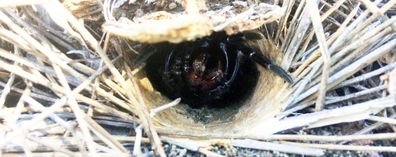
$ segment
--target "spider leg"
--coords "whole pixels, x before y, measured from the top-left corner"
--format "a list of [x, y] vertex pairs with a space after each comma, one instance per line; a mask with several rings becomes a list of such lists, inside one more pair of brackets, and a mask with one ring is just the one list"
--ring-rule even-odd
[[226, 44], [222, 42], [219, 44], [221, 50], [223, 53], [225, 60], [225, 68], [224, 72], [226, 76], [228, 74], [229, 64], [229, 57], [227, 51]]
[[215, 89], [211, 90], [208, 94], [209, 95], [222, 95], [227, 92], [236, 78], [237, 77], [240, 66], [241, 61], [243, 56], [244, 56], [242, 52], [239, 49], [237, 52], [237, 55], [235, 59], [235, 63], [234, 68], [228, 79], [226, 80], [220, 85]]
[[279, 76], [288, 82], [288, 83], [293, 84], [293, 80], [292, 78], [284, 69], [277, 65], [271, 62], [268, 58], [261, 54], [257, 53], [253, 51], [252, 52], [248, 54], [248, 56], [249, 58], [257, 63], [262, 66], [267, 68], [274, 72]]
[[138, 67], [147, 61], [147, 59], [151, 57], [153, 55], [158, 52], [153, 46], [147, 46], [146, 51], [145, 53], [142, 53], [137, 56], [137, 57], [132, 60], [132, 68], [136, 68]]
[[[177, 81], [181, 82], [180, 81], [176, 79], [172, 75], [171, 63], [174, 56], [175, 50], [176, 48], [170, 52], [166, 57], [164, 67], [163, 65], [163, 70], [161, 74], [160, 73], [161, 78], [161, 82], [163, 82], [164, 87], [165, 85], [165, 90], [168, 90], [173, 92], [177, 92], [179, 88], [181, 87], [177, 86], [176, 80]], [[177, 95], [179, 95], [179, 93], [174, 94]]]
[[247, 40], [260, 40], [265, 38], [265, 36], [261, 33], [258, 31], [245, 31], [241, 34], [243, 34]]
[[[260, 65], [269, 69], [276, 73], [279, 76], [291, 84], [293, 84], [293, 80], [291, 76], [283, 69], [279, 66], [271, 62], [271, 60], [259, 53], [257, 53], [253, 50], [252, 49], [245, 46], [236, 46], [236, 49], [239, 49], [244, 55], [249, 57], [250, 59], [254, 61]], [[238, 45], [237, 43], [243, 42], [247, 40], [259, 40], [264, 38], [264, 35], [258, 32], [254, 31], [248, 31], [232, 36], [228, 37], [227, 40], [230, 44]]]
[[227, 42], [232, 43], [242, 42], [249, 41], [260, 40], [264, 38], [265, 38], [263, 34], [257, 31], [247, 31], [234, 35], [230, 36], [227, 38]]
[[241, 61], [243, 54], [241, 51], [238, 51], [237, 54], [237, 56], [233, 71], [233, 72], [230, 78], [230, 79], [224, 84], [229, 85], [235, 80], [236, 76], [238, 73]]

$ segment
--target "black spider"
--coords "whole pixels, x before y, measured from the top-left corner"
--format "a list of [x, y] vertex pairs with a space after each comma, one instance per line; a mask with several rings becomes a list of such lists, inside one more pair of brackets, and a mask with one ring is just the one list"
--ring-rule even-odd
[[146, 70], [148, 77], [153, 84], [155, 88], [163, 94], [172, 99], [180, 97], [183, 102], [195, 106], [201, 106], [205, 104], [210, 104], [221, 99], [226, 99], [233, 91], [230, 89], [238, 90], [244, 84], [249, 83], [249, 80], [238, 78], [238, 76], [249, 74], [249, 67], [255, 67], [254, 62], [262, 66], [271, 70], [288, 82], [293, 83], [292, 79], [285, 70], [273, 63], [259, 52], [257, 52], [243, 44], [247, 40], [259, 40], [263, 38], [263, 34], [256, 32], [250, 31], [234, 35], [228, 36], [223, 32], [215, 33], [208, 37], [191, 42], [187, 42], [176, 44], [163, 43], [151, 50], [152, 54], [147, 60]]

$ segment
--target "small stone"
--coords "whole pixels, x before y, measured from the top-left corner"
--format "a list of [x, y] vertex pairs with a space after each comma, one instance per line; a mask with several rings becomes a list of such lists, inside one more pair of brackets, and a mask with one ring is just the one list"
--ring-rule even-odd
[[177, 4], [173, 2], [169, 4], [168, 7], [170, 9], [175, 9], [177, 6]]

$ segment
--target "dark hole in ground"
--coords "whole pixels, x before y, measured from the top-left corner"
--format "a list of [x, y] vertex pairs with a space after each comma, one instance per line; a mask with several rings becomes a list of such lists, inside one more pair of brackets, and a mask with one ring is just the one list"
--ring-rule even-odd
[[[222, 49], [220, 45], [217, 36], [216, 38], [204, 39], [191, 42], [186, 42], [178, 45], [166, 43], [162, 43], [157, 45], [152, 46], [147, 50], [156, 51], [146, 60], [145, 72], [147, 76], [154, 88], [169, 99], [175, 99], [181, 97], [183, 103], [188, 105], [187, 112], [192, 114], [197, 113], [198, 117], [194, 116], [199, 121], [207, 122], [211, 120], [198, 116], [205, 112], [209, 114], [205, 115], [215, 115], [209, 113], [221, 112], [225, 112], [220, 116], [233, 116], [238, 110], [253, 93], [259, 77], [259, 72], [255, 63], [245, 56], [237, 59], [238, 49], [225, 43], [227, 50]], [[240, 65], [236, 69], [236, 64]]]

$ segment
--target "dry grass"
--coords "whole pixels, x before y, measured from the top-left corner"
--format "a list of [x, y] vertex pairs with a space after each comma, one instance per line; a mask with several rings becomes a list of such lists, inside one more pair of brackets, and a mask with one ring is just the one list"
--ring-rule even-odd
[[[123, 3], [111, 0], [99, 1], [72, 1], [27, 0], [23, 1], [0, 1], [0, 84], [2, 88], [0, 99], [0, 153], [4, 155], [49, 156], [55, 155], [64, 156], [128, 156], [132, 154], [141, 157], [143, 144], [150, 144], [157, 155], [166, 157], [162, 141], [210, 156], [223, 156], [209, 150], [214, 145], [270, 150], [295, 154], [321, 156], [328, 150], [342, 150], [388, 152], [396, 152], [396, 146], [364, 145], [348, 144], [354, 141], [393, 141], [396, 137], [396, 124], [394, 107], [396, 103], [395, 87], [396, 47], [396, 17], [389, 16], [395, 7], [396, 0], [386, 2], [365, 0], [355, 1], [340, 0], [334, 3], [324, 1], [285, 1], [281, 4], [260, 4], [248, 5], [243, 3], [231, 5], [248, 8], [242, 12], [225, 7], [211, 12], [211, 4], [202, 0], [185, 0], [179, 5], [186, 10], [182, 15], [178, 13], [153, 12], [134, 21], [122, 19], [114, 15]], [[180, 124], [188, 124], [174, 116], [173, 109], [177, 110], [180, 98], [161, 105], [146, 100], [147, 90], [142, 88], [141, 67], [131, 68], [127, 61], [128, 57], [135, 57], [138, 52], [124, 38], [143, 42], [154, 43], [162, 41], [178, 42], [198, 38], [223, 29], [230, 34], [262, 27], [264, 33], [282, 53], [281, 64], [285, 69], [292, 69], [296, 84], [277, 83], [276, 90], [269, 94], [277, 98], [268, 109], [263, 98], [240, 111], [235, 121], [209, 125], [177, 126], [167, 122], [164, 118], [180, 120]], [[370, 125], [355, 129], [343, 135], [321, 135], [279, 134], [275, 133], [338, 125], [358, 121], [371, 121]], [[156, 1], [152, 3], [135, 2], [136, 4], [162, 8], [173, 2]], [[129, 128], [133, 134], [116, 135], [110, 128]], [[246, 113], [265, 110], [268, 115], [248, 117]], [[380, 127], [386, 128], [384, 133], [372, 133]], [[128, 148], [127, 144], [134, 144], [133, 150]], [[105, 33], [100, 32], [102, 25]], [[104, 21], [92, 22], [99, 19]], [[351, 88], [357, 89], [352, 93]]]

